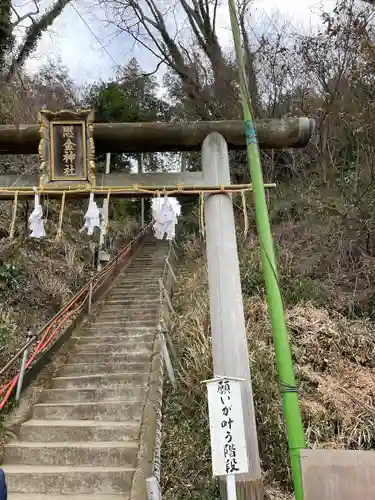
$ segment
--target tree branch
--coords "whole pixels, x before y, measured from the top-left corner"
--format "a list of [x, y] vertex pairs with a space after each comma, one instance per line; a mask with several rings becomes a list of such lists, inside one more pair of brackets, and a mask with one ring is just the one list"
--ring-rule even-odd
[[11, 81], [19, 69], [21, 69], [26, 60], [35, 49], [38, 41], [42, 35], [54, 22], [71, 0], [56, 0], [56, 1], [49, 10], [38, 19], [27, 29], [25, 37], [16, 55], [13, 60], [9, 71], [6, 77], [7, 84]]
[[16, 16], [17, 16], [17, 20], [13, 23], [12, 22], [11, 28], [13, 29], [19, 25], [20, 23], [29, 18], [33, 23], [34, 21], [32, 17], [33, 16], [39, 14], [40, 10], [39, 6], [36, 1], [37, 0], [34, 0], [35, 5], [36, 9], [35, 12], [29, 12], [26, 14], [22, 16], [20, 16], [14, 6], [12, 4], [12, 9]]

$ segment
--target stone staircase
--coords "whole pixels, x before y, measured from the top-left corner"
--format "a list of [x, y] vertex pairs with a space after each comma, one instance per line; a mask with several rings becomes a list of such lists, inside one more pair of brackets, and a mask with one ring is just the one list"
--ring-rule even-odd
[[73, 333], [76, 341], [67, 361], [33, 407], [32, 418], [22, 425], [17, 440], [8, 443], [5, 449], [3, 465], [7, 480], [10, 500], [128, 500], [137, 463], [142, 414], [145, 405], [156, 329], [159, 313], [159, 289], [158, 280], [162, 275], [167, 247], [166, 243], [147, 241], [107, 294], [93, 320]]

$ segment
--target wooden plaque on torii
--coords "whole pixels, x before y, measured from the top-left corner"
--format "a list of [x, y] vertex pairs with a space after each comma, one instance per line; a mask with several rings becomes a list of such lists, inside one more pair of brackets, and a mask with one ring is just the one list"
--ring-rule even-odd
[[95, 187], [96, 182], [94, 157], [95, 149], [93, 134], [94, 111], [86, 110], [76, 112], [65, 110], [57, 112], [52, 112], [48, 110], [39, 111], [38, 119], [40, 126], [40, 133], [39, 154], [41, 161], [40, 169], [39, 188], [52, 187], [64, 187], [68, 185], [75, 188], [82, 187]]

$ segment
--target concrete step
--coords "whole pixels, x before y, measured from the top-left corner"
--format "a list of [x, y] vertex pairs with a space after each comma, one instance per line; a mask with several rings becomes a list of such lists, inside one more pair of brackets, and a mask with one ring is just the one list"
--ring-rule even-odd
[[142, 302], [135, 302], [131, 304], [125, 304], [120, 301], [109, 301], [103, 306], [103, 310], [97, 312], [98, 316], [110, 312], [114, 315], [125, 313], [128, 315], [139, 312], [144, 311], [148, 311], [156, 313], [159, 313], [161, 306], [161, 301], [158, 299], [157, 301], [144, 303]]
[[131, 275], [126, 275], [119, 280], [116, 284], [110, 291], [114, 291], [118, 288], [129, 288], [129, 285], [137, 285], [137, 291], [142, 287], [149, 284], [153, 288], [158, 288], [160, 279], [163, 277], [163, 272], [152, 274], [144, 273], [141, 269], [135, 273]]
[[146, 276], [158, 273], [160, 274], [163, 273], [165, 264], [165, 258], [161, 258], [158, 262], [147, 261], [138, 262], [134, 261], [133, 265], [124, 273], [123, 278], [131, 274], [142, 274], [142, 276]]
[[68, 376], [79, 375], [83, 373], [87, 375], [94, 375], [116, 373], [133, 372], [146, 373], [150, 368], [151, 358], [149, 361], [137, 362], [127, 362], [119, 361], [115, 363], [108, 362], [84, 363], [67, 364], [62, 367], [59, 373], [60, 376]]
[[97, 320], [89, 325], [88, 325], [87, 329], [107, 328], [105, 329], [112, 328], [124, 328], [130, 329], [128, 328], [143, 327], [149, 327], [154, 321], [154, 319], [137, 320], [133, 320], [128, 318], [122, 319], [121, 317], [105, 318], [101, 319], [100, 315]]
[[138, 286], [135, 284], [126, 289], [118, 288], [113, 289], [106, 297], [110, 300], [117, 300], [126, 298], [134, 300], [153, 299], [160, 299], [160, 291], [159, 287], [152, 289], [146, 284], [144, 285]]
[[164, 252], [169, 250], [164, 248], [159, 245], [164, 243], [161, 239], [159, 243], [159, 241], [155, 239], [154, 240], [146, 241], [142, 247], [142, 250], [136, 255], [135, 259], [137, 259], [148, 253], [152, 256], [153, 256], [157, 255], [160, 251]]
[[156, 327], [156, 319], [152, 318], [153, 319], [147, 319], [133, 320], [128, 318], [124, 319], [119, 318], [113, 319], [108, 318], [108, 320], [104, 319], [98, 318], [98, 320], [87, 328], [91, 329], [94, 328], [98, 328], [109, 329], [115, 327], [124, 327], [128, 328], [141, 327], [149, 327], [155, 324]]
[[5, 473], [8, 487], [9, 498], [12, 500], [12, 493], [27, 493], [52, 494], [66, 495], [83, 494], [88, 495], [93, 494], [120, 495], [130, 490], [134, 468], [130, 467], [98, 467], [44, 466], [4, 465], [3, 469]]
[[[65, 495], [38, 494], [18, 493], [12, 493], [12, 498], [9, 500], [67, 500], [67, 496]], [[69, 500], [129, 500], [128, 495], [120, 494], [122, 495], [104, 495], [98, 494], [81, 495], [69, 494]]]
[[141, 267], [141, 266], [128, 271], [123, 277], [121, 277], [118, 283], [123, 283], [129, 280], [136, 280], [138, 279], [143, 281], [152, 280], [156, 280], [160, 279], [163, 275], [164, 269], [155, 269], [153, 268], [145, 269]]
[[101, 344], [105, 343], [112, 344], [122, 344], [128, 342], [133, 344], [145, 342], [153, 342], [154, 338], [156, 334], [156, 328], [153, 328], [149, 331], [135, 332], [135, 333], [124, 331], [119, 330], [109, 333], [104, 333], [101, 331], [90, 330], [89, 332], [85, 332], [79, 337], [72, 337], [77, 339], [77, 345], [81, 346], [85, 344]]
[[165, 256], [161, 256], [163, 257], [157, 259], [157, 260], [150, 258], [145, 258], [137, 260], [134, 260], [131, 267], [129, 267], [129, 270], [142, 272], [148, 272], [151, 270], [160, 270], [160, 272], [162, 272], [164, 268], [165, 260]]
[[155, 265], [161, 265], [164, 261], [167, 254], [167, 252], [161, 252], [160, 254], [156, 254], [156, 249], [151, 247], [148, 249], [143, 253], [137, 255], [132, 262], [132, 266], [136, 263], [145, 262], [149, 262]]
[[152, 268], [159, 268], [163, 269], [165, 261], [166, 255], [161, 254], [156, 256], [155, 251], [152, 252], [146, 255], [139, 255], [132, 261], [132, 265], [127, 269], [132, 270], [134, 266], [138, 266], [140, 263], [149, 261], [148, 262], [152, 265], [149, 266]]
[[95, 344], [95, 345], [102, 344], [117, 344], [119, 345], [125, 342], [131, 342], [135, 344], [145, 342], [153, 342], [156, 334], [156, 328], [148, 332], [144, 332], [138, 333], [133, 334], [122, 331], [118, 331], [110, 334], [104, 334], [100, 331], [90, 331], [90, 334], [80, 336], [77, 341], [79, 346]]
[[129, 278], [125, 281], [116, 284], [108, 293], [111, 294], [123, 289], [129, 293], [135, 293], [140, 294], [146, 291], [144, 287], [149, 287], [149, 290], [155, 292], [159, 289], [159, 281], [162, 277], [162, 275], [156, 277], [145, 279], [140, 278], [138, 274], [133, 277]]
[[134, 314], [145, 313], [155, 313], [159, 312], [160, 306], [160, 300], [148, 304], [141, 303], [137, 303], [129, 305], [125, 304], [111, 304], [107, 303], [98, 313], [98, 317], [107, 316], [109, 315], [114, 316], [114, 314], [125, 314], [129, 316]]
[[155, 241], [151, 241], [144, 244], [146, 245], [142, 247], [142, 249], [139, 254], [136, 255], [135, 260], [140, 258], [144, 256], [145, 255], [150, 255], [150, 257], [155, 258], [158, 256], [160, 252], [163, 253], [167, 252], [168, 248], [165, 249], [159, 246], [159, 242], [156, 243], [158, 244], [154, 246], [151, 244], [156, 242]]
[[150, 308], [151, 309], [159, 309], [160, 305], [160, 296], [156, 297], [158, 298], [148, 301], [135, 299], [135, 300], [128, 301], [124, 298], [110, 299], [103, 303], [102, 310], [100, 310], [99, 314], [107, 308], [111, 308], [114, 310], [123, 310], [125, 309], [130, 311], [135, 310], [141, 310]]
[[115, 304], [106, 304], [102, 311], [99, 312], [100, 316], [104, 315], [105, 316], [110, 315], [112, 316], [120, 314], [126, 314], [127, 316], [140, 314], [141, 313], [158, 314], [160, 310], [160, 300], [152, 304], [143, 304], [137, 303], [133, 305]]
[[120, 321], [109, 323], [109, 322], [104, 324], [96, 322], [94, 323], [88, 324], [76, 331], [76, 336], [80, 336], [77, 334], [81, 334], [95, 330], [100, 330], [104, 333], [105, 332], [109, 333], [113, 331], [119, 331], [119, 330], [127, 332], [134, 334], [147, 332], [153, 329], [153, 327], [147, 324], [143, 325], [133, 325], [127, 320]]
[[135, 466], [137, 461], [138, 442], [83, 442], [13, 442], [6, 445], [3, 464], [46, 466]]
[[117, 306], [107, 305], [106, 310], [101, 312], [100, 313], [100, 317], [105, 319], [109, 318], [118, 317], [124, 320], [129, 319], [149, 318], [153, 318], [157, 317], [160, 313], [160, 304], [156, 304], [156, 305], [152, 307], [138, 306], [133, 308], [129, 308], [123, 305]]
[[142, 269], [132, 268], [122, 276], [116, 284], [121, 284], [126, 283], [129, 281], [147, 282], [149, 280], [158, 280], [163, 274], [164, 269], [160, 269], [162, 270], [151, 268], [146, 270]]
[[[164, 268], [165, 262], [165, 257], [163, 256], [158, 256], [156, 260], [152, 259], [148, 259], [151, 265], [150, 266], [146, 268], [146, 272], [150, 272], [154, 271], [155, 272], [157, 271], [162, 272]], [[130, 272], [135, 272], [135, 270], [139, 270], [141, 271], [145, 269], [145, 268], [140, 262], [135, 259], [129, 267], [125, 274], [125, 275], [129, 273]]]
[[110, 299], [120, 299], [125, 297], [127, 298], [131, 298], [132, 300], [137, 299], [154, 299], [158, 298], [160, 294], [159, 287], [155, 288], [152, 290], [148, 290], [146, 286], [138, 288], [134, 286], [127, 290], [122, 290], [115, 288], [106, 296]]
[[150, 261], [152, 263], [160, 265], [163, 261], [168, 252], [168, 250], [163, 250], [160, 254], [158, 250], [159, 249], [156, 249], [151, 247], [146, 249], [145, 253], [141, 253], [136, 256], [132, 262], [132, 264], [136, 262]]
[[116, 299], [107, 299], [103, 308], [107, 305], [117, 305], [131, 307], [146, 307], [150, 306], [155, 305], [155, 308], [160, 302], [160, 297], [150, 298], [138, 298], [134, 296], [129, 297], [125, 297]]
[[142, 273], [142, 271], [138, 271], [132, 274], [128, 273], [120, 280], [116, 284], [116, 288], [120, 288], [123, 286], [127, 286], [130, 284], [134, 284], [136, 283], [140, 285], [145, 285], [149, 284], [153, 286], [158, 286], [159, 280], [163, 275], [163, 273]]
[[125, 371], [126, 372], [118, 373], [102, 374], [86, 375], [63, 377], [56, 377], [52, 379], [52, 387], [57, 389], [62, 388], [66, 389], [81, 388], [101, 388], [110, 387], [114, 388], [116, 386], [124, 387], [135, 384], [140, 387], [145, 387], [147, 384], [149, 376], [149, 372], [132, 373]]
[[156, 269], [163, 268], [167, 254], [155, 255], [155, 252], [152, 256], [151, 252], [150, 254], [139, 256], [134, 260], [129, 268], [133, 269], [133, 265], [134, 266], [140, 267], [144, 269]]
[[152, 341], [157, 331], [157, 327], [149, 327], [141, 329], [137, 328], [127, 329], [120, 328], [110, 329], [112, 330], [100, 329], [88, 329], [80, 332], [79, 337], [73, 337], [78, 339], [83, 342], [88, 338], [94, 338], [89, 343], [102, 343], [102, 338], [107, 342], [111, 342], [111, 338], [118, 339], [111, 343], [117, 343], [127, 341], [131, 342], [144, 341]]
[[81, 343], [79, 338], [74, 348], [74, 353], [95, 353], [102, 354], [109, 353], [113, 354], [118, 353], [118, 354], [136, 351], [147, 351], [151, 353], [153, 346], [153, 341], [145, 341], [137, 339], [132, 338], [128, 338], [122, 342], [108, 343], [109, 342], [97, 343]]
[[150, 334], [155, 331], [155, 327], [147, 325], [148, 326], [128, 326], [124, 324], [118, 323], [111, 326], [111, 328], [98, 326], [97, 324], [88, 325], [84, 328], [75, 332], [75, 337], [84, 338], [82, 337], [95, 335], [104, 336], [111, 336], [120, 334], [124, 336], [128, 335], [129, 338], [133, 336], [138, 336], [146, 334]]
[[82, 337], [87, 336], [92, 336], [96, 333], [97, 335], [104, 336], [112, 336], [120, 333], [124, 335], [128, 334], [129, 337], [134, 336], [139, 336], [142, 334], [149, 334], [155, 331], [155, 327], [148, 325], [143, 326], [141, 325], [131, 326], [133, 325], [127, 325], [123, 323], [116, 323], [111, 325], [111, 327], [105, 325], [103, 326], [96, 323], [94, 324], [88, 325], [84, 328], [75, 332], [75, 336], [82, 338]]
[[142, 292], [135, 292], [134, 290], [132, 294], [114, 292], [107, 295], [106, 300], [106, 304], [118, 304], [120, 303], [125, 306], [129, 304], [135, 304], [147, 306], [147, 304], [152, 303], [160, 303], [160, 292], [149, 294], [151, 293], [144, 292], [144, 288]]
[[139, 278], [139, 281], [146, 281], [149, 279], [159, 279], [163, 274], [164, 269], [151, 269], [145, 270], [141, 268], [132, 268], [125, 274], [123, 278], [120, 279], [118, 283], [121, 284], [126, 282], [129, 280], [133, 280]]
[[124, 308], [120, 311], [118, 310], [114, 311], [109, 308], [105, 313], [104, 311], [100, 313], [100, 321], [110, 320], [115, 317], [120, 320], [121, 319], [125, 323], [142, 320], [150, 321], [152, 320], [156, 321], [159, 315], [159, 310], [150, 311], [146, 309], [142, 309], [137, 311], [130, 311]]
[[99, 441], [116, 441], [121, 442], [138, 440], [140, 429], [140, 422], [134, 421], [108, 421], [86, 420], [42, 420], [32, 419], [21, 425], [19, 437], [21, 441], [36, 442], [55, 442], [59, 441], [63, 442], [76, 441], [74, 442]]
[[143, 406], [143, 403], [123, 401], [112, 401], [114, 402], [80, 403], [39, 403], [34, 405], [32, 418], [37, 419], [62, 420], [66, 419], [75, 420], [113, 420], [117, 421], [128, 420], [140, 420]]
[[160, 297], [160, 290], [159, 286], [152, 289], [149, 289], [147, 284], [141, 286], [133, 285], [127, 289], [113, 288], [108, 294], [106, 298], [110, 300], [115, 299], [131, 299], [132, 301], [139, 300], [152, 299], [156, 299]]
[[53, 402], [57, 403], [62, 402], [90, 402], [113, 401], [122, 400], [136, 402], [140, 402], [145, 399], [146, 389], [143, 387], [129, 385], [124, 387], [120, 386], [110, 387], [98, 389], [54, 389], [44, 390], [41, 396], [41, 403]]
[[107, 295], [105, 304], [111, 303], [116, 304], [120, 303], [125, 306], [131, 304], [135, 304], [145, 306], [148, 304], [154, 303], [155, 304], [160, 303], [160, 291], [155, 292], [151, 293], [145, 292], [144, 288], [143, 286], [142, 291], [133, 290], [131, 294], [123, 292], [114, 291], [110, 294]]
[[90, 353], [83, 351], [73, 354], [69, 357], [68, 364], [81, 363], [102, 363], [137, 362], [145, 362], [150, 361], [152, 353], [150, 350], [142, 350], [137, 350], [121, 352]]

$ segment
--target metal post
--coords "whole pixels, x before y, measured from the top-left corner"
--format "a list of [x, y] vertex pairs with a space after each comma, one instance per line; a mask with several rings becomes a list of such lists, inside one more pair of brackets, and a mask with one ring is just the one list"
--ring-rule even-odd
[[178, 260], [178, 256], [175, 249], [173, 242], [175, 240], [172, 240], [171, 248], [173, 253], [176, 260]]
[[111, 157], [111, 153], [106, 153], [106, 160], [105, 173], [108, 174], [110, 173], [110, 165]]
[[[145, 204], [143, 196], [141, 199], [141, 228], [143, 229], [145, 226]], [[141, 153], [138, 157], [138, 172], [139, 174], [143, 173], [144, 160], [143, 153]]]
[[169, 309], [172, 314], [174, 314], [174, 309], [168, 293], [165, 287], [162, 279], [159, 280], [160, 289], [164, 295], [166, 301]]
[[176, 379], [174, 375], [173, 366], [170, 359], [169, 352], [167, 346], [165, 337], [162, 331], [160, 330], [159, 330], [161, 342], [161, 346], [164, 360], [166, 366], [168, 377], [174, 389], [178, 386], [177, 385]]
[[173, 280], [175, 284], [177, 281], [177, 279], [170, 262], [169, 261], [168, 257], [166, 257], [166, 262], [168, 266], [170, 272]]
[[159, 487], [156, 477], [152, 476], [148, 478], [146, 480], [147, 500], [161, 500], [160, 488]]
[[93, 277], [92, 275], [91, 280], [89, 286], [88, 304], [88, 314], [91, 314], [92, 308], [92, 303], [93, 285]]
[[107, 203], [107, 199], [103, 199], [103, 203], [101, 211], [101, 221], [100, 230], [99, 249], [98, 258], [97, 269], [98, 273], [102, 268], [102, 265], [100, 259], [100, 254], [104, 247], [104, 243], [106, 234], [106, 228], [107, 212], [108, 208]]
[[[23, 354], [20, 367], [20, 372], [17, 385], [15, 400], [17, 404], [19, 401], [22, 389], [23, 382], [26, 366], [29, 348], [26, 348], [23, 353]], [[29, 333], [27, 339], [28, 340], [33, 336]]]
[[170, 352], [170, 357], [175, 361], [177, 361], [178, 360], [176, 352], [171, 338], [168, 332], [166, 331], [163, 332], [165, 337], [168, 349], [169, 354]]
[[[220, 194], [207, 195], [205, 202], [206, 239], [209, 289], [214, 377], [225, 375], [244, 379], [242, 395], [247, 452], [249, 459], [249, 473], [236, 476], [237, 496], [242, 500], [258, 500], [263, 498], [263, 491], [251, 378], [242, 296], [233, 207], [230, 194]], [[215, 132], [208, 135], [202, 146], [202, 158], [204, 178], [205, 183], [230, 184], [230, 178], [228, 152], [227, 144], [221, 135]], [[221, 487], [223, 496], [225, 496], [226, 485], [223, 480]]]
[[143, 229], [145, 226], [145, 201], [143, 197], [141, 199], [141, 228]]

